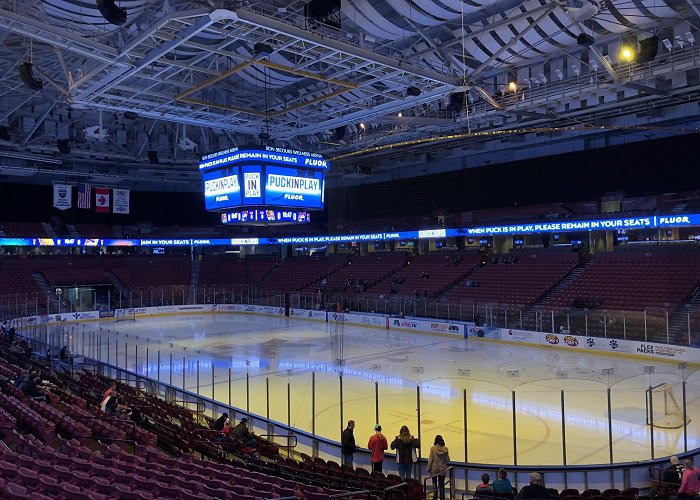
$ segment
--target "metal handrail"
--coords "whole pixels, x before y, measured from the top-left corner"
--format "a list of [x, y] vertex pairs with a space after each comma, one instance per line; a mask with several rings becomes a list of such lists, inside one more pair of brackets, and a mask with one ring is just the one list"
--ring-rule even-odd
[[[298, 439], [296, 435], [280, 434], [263, 434], [258, 436], [262, 439], [265, 439], [269, 441], [274, 444], [276, 444], [272, 438], [279, 437], [287, 439], [287, 446], [280, 445], [276, 445], [280, 448], [284, 448], [290, 450], [296, 447], [298, 443]], [[293, 444], [289, 443], [293, 440]]]
[[[58, 422], [63, 433], [63, 428], [62, 424], [65, 418], [88, 420], [98, 420], [101, 422], [115, 422], [131, 424], [132, 428], [132, 439], [124, 439], [112, 438], [89, 436], [89, 438], [99, 441], [118, 442], [124, 442], [132, 444], [135, 456], [137, 454], [136, 425], [133, 421], [114, 418], [101, 418], [91, 415], [68, 414], [64, 414]], [[83, 438], [87, 436], [68, 435], [69, 439], [74, 437]]]
[[358, 495], [367, 495], [367, 499], [369, 500], [371, 498], [371, 494], [370, 490], [356, 490], [358, 491], [353, 491], [349, 492], [336, 494], [327, 496], [329, 499], [333, 499], [350, 497]]
[[[446, 476], [445, 485], [446, 490], [448, 483], [450, 486], [450, 498], [454, 498], [454, 466], [450, 466], [445, 469], [445, 478]], [[423, 481], [423, 493], [427, 496], [427, 484], [428, 480], [442, 475], [444, 474], [436, 474], [429, 476], [425, 477]], [[447, 474], [449, 471], [449, 479], [447, 479]]]

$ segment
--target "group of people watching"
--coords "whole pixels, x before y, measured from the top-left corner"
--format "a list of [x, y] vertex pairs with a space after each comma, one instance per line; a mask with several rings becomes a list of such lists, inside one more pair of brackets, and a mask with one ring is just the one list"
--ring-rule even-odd
[[678, 500], [686, 500], [695, 497], [700, 491], [700, 469], [694, 466], [693, 460], [689, 459], [685, 459], [682, 464], [677, 456], [670, 457], [670, 465], [664, 468], [658, 483], [653, 485], [649, 494], [653, 497], [657, 495], [667, 495], [672, 494], [677, 488], [677, 496]]
[[[420, 447], [420, 441], [411, 434], [409, 428], [404, 425], [391, 443], [390, 448], [396, 451], [396, 461], [401, 479], [412, 478], [414, 466], [418, 461], [417, 451]], [[450, 459], [449, 452], [441, 435], [437, 435], [430, 450], [427, 466], [427, 472], [432, 478], [434, 490], [433, 499], [445, 500], [445, 477]], [[369, 438], [367, 446], [371, 453], [372, 471], [382, 472], [385, 451], [389, 448], [388, 440], [382, 433], [382, 427], [377, 423], [374, 427], [374, 434]], [[354, 434], [355, 422], [350, 419], [341, 437], [341, 451], [343, 465], [353, 467], [353, 456], [357, 448]]]
[[37, 401], [44, 402], [46, 399], [46, 394], [44, 389], [41, 384], [41, 377], [39, 371], [34, 371], [22, 370], [15, 380], [13, 385], [20, 390], [24, 395]]
[[248, 424], [248, 419], [245, 417], [240, 420], [238, 424], [232, 427], [228, 413], [223, 413], [212, 425], [213, 430], [220, 432], [214, 439], [222, 444], [228, 444], [227, 449], [232, 450], [239, 448], [257, 448], [257, 440], [254, 434], [249, 431]]

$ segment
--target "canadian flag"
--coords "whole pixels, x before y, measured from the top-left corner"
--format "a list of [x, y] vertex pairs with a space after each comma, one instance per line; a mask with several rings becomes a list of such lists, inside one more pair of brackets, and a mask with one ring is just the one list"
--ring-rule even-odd
[[95, 196], [95, 206], [96, 212], [103, 213], [110, 213], [110, 194], [111, 190], [108, 188], [94, 188]]

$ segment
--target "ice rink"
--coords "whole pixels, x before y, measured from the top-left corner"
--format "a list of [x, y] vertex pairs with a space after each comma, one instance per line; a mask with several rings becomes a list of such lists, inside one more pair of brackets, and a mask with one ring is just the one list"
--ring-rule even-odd
[[[651, 458], [652, 436], [648, 425], [645, 388], [663, 383], [670, 384], [677, 403], [682, 407], [682, 380], [686, 381], [687, 416], [694, 417], [687, 425], [687, 449], [700, 447], [700, 375], [696, 366], [645, 359], [542, 348], [427, 333], [396, 332], [350, 325], [240, 314], [190, 314], [115, 322], [86, 323], [76, 327], [70, 339], [74, 352], [91, 352], [101, 359], [148, 376], [186, 389], [285, 424], [338, 441], [346, 419], [355, 419], [357, 443], [365, 447], [378, 415], [385, 434], [392, 438], [405, 423], [415, 435], [420, 431], [422, 456], [426, 456], [435, 434], [443, 434], [453, 459], [481, 463], [512, 464], [516, 455], [518, 464], [563, 464], [564, 434], [567, 464], [609, 463], [608, 392], [609, 386], [614, 462], [634, 461]], [[654, 429], [653, 446], [656, 458], [684, 451], [684, 428], [674, 429]], [[656, 398], [654, 416], [662, 411]]]

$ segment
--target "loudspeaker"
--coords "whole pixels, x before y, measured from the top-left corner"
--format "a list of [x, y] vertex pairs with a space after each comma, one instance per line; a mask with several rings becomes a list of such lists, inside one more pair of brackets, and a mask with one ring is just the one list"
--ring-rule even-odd
[[43, 81], [35, 77], [33, 73], [33, 66], [31, 62], [21, 62], [19, 68], [20, 76], [23, 81], [30, 89], [35, 90], [43, 90]]
[[254, 53], [257, 57], [258, 56], [266, 57], [272, 54], [273, 50], [273, 49], [270, 45], [263, 43], [258, 42], [254, 46]]
[[112, 24], [121, 25], [125, 23], [127, 19], [127, 9], [116, 6], [114, 0], [97, 0], [97, 6], [100, 12], [105, 19]]
[[464, 108], [465, 104], [465, 97], [464, 93], [451, 93], [449, 99], [449, 103], [445, 111], [452, 112], [456, 112]]
[[642, 62], [647, 62], [651, 61], [656, 57], [658, 50], [659, 40], [659, 36], [653, 36], [639, 41], [639, 51], [637, 61], [641, 63]]
[[582, 46], [586, 46], [587, 47], [592, 45], [595, 43], [595, 39], [592, 36], [585, 33], [581, 33], [577, 38], [577, 44]]
[[71, 152], [70, 143], [68, 139], [60, 139], [58, 140], [57, 141], [57, 147], [59, 152], [63, 154], [70, 154]]
[[149, 151], [148, 154], [149, 162], [152, 164], [159, 164], [159, 160], [157, 151]]
[[422, 91], [418, 88], [413, 86], [411, 86], [407, 88], [406, 93], [408, 96], [412, 96], [416, 97], [421, 95]]
[[333, 139], [335, 141], [340, 141], [344, 139], [346, 132], [346, 128], [347, 127], [343, 126], [342, 127], [338, 127], [334, 130]]

